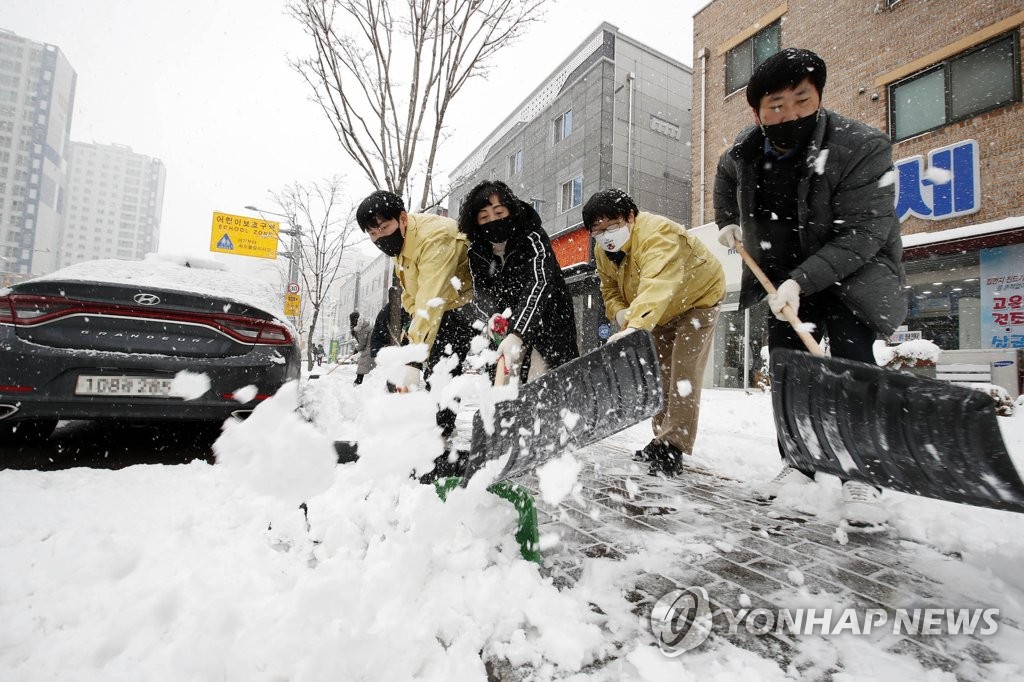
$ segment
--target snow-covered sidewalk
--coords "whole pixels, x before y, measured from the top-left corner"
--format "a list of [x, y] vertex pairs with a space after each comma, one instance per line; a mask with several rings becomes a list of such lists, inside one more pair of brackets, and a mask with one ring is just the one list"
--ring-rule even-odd
[[[1023, 516], [886, 493], [895, 528], [891, 536], [852, 536], [845, 546], [835, 540], [839, 482], [827, 477], [768, 506], [752, 502], [750, 487], [775, 475], [779, 465], [768, 395], [705, 390], [697, 449], [686, 476], [671, 481], [652, 477], [629, 459], [650, 437], [646, 423], [572, 455], [581, 473], [566, 481], [572, 461], [520, 482], [538, 491], [544, 565], [522, 561], [512, 535], [515, 511], [474, 482], [441, 502], [430, 486], [417, 485], [407, 474], [440, 453], [429, 395], [388, 396], [375, 376], [353, 388], [351, 369], [344, 366], [266, 402], [250, 419], [227, 429], [217, 444], [217, 465], [136, 466], [121, 470], [0, 471], [0, 680], [166, 680], [505, 679], [778, 679], [832, 675], [836, 679], [1020, 679], [1024, 671]], [[704, 587], [716, 609], [841, 608], [999, 608], [999, 629], [992, 635], [778, 634], [755, 635], [742, 625], [733, 636], [721, 611], [707, 642], [675, 658], [657, 647], [648, 619], [652, 604], [674, 589]], [[361, 461], [335, 467], [332, 438], [359, 438]], [[1010, 450], [1021, 453], [1024, 416], [1001, 420]], [[464, 415], [485, 392], [480, 376], [464, 378]], [[313, 424], [294, 415], [300, 401]]]

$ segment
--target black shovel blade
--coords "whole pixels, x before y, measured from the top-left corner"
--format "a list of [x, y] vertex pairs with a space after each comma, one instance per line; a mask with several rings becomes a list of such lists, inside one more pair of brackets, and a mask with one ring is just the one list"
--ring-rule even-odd
[[818, 471], [911, 494], [995, 509], [1024, 512], [1024, 486], [1003, 443], [992, 398], [976, 390], [846, 359], [816, 357], [801, 351], [778, 349], [771, 356], [772, 397], [775, 421], [782, 448], [791, 465], [805, 471]]
[[565, 364], [520, 387], [517, 399], [496, 404], [490, 430], [479, 412], [474, 417], [471, 452], [465, 475], [467, 479], [487, 462], [508, 455], [508, 459], [496, 480], [505, 480], [524, 474], [551, 458], [569, 450], [585, 446], [614, 434], [656, 414], [662, 409], [664, 399], [657, 355], [651, 334], [637, 331]]

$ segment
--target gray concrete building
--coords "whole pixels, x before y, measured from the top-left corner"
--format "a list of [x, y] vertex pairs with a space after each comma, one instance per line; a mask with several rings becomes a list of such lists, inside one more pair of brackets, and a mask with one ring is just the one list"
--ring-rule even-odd
[[67, 199], [63, 219], [59, 261], [60, 266], [93, 259], [110, 258], [140, 260], [158, 249], [166, 169], [160, 160], [136, 153], [129, 147], [117, 144], [105, 145], [92, 143], [72, 142], [70, 146]]
[[520, 198], [533, 204], [539, 213], [567, 277], [576, 306], [581, 351], [596, 347], [607, 330], [594, 268], [591, 241], [581, 222], [581, 206], [592, 193], [612, 186], [626, 190], [641, 208], [689, 225], [691, 184], [690, 139], [692, 68], [619, 32], [615, 26], [603, 22], [452, 172], [453, 185], [448, 208], [454, 218], [466, 194], [481, 180], [498, 179], [507, 183]]
[[356, 272], [340, 282], [332, 299], [334, 303], [329, 318], [331, 324], [324, 329], [332, 335], [328, 339], [340, 342], [341, 354], [350, 353], [354, 342], [349, 327], [349, 316], [351, 312], [358, 311], [361, 317], [373, 325], [378, 313], [387, 303], [388, 289], [393, 277], [393, 259], [382, 254], [364, 265]]
[[34, 274], [43, 274], [54, 270], [58, 265], [62, 218], [65, 206], [67, 156], [77, 74], [57, 46], [32, 41], [0, 28], [0, 284], [10, 283]]

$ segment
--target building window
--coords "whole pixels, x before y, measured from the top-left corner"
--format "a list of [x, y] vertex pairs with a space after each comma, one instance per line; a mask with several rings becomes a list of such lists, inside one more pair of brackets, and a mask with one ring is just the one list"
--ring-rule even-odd
[[541, 205], [543, 200], [536, 198], [532, 198], [530, 202], [534, 210], [539, 214], [541, 210]]
[[894, 141], [899, 141], [1021, 100], [1019, 35], [1016, 31], [958, 55], [889, 86], [890, 115], [890, 133]]
[[510, 178], [521, 173], [522, 172], [523, 156], [522, 150], [518, 150], [508, 157], [508, 174]]
[[573, 125], [572, 110], [570, 109], [556, 118], [553, 125], [554, 133], [554, 143], [556, 144], [567, 137], [572, 133]]
[[726, 95], [730, 94], [745, 87], [750, 79], [754, 69], [770, 56], [778, 52], [780, 48], [781, 32], [781, 24], [777, 21], [761, 30], [729, 51], [726, 56]]
[[572, 179], [561, 184], [560, 201], [560, 212], [564, 212], [576, 207], [582, 203], [582, 174]]

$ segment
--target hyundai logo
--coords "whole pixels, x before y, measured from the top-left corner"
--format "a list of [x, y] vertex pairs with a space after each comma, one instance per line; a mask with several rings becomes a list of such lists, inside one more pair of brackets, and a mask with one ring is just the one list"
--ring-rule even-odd
[[148, 293], [139, 293], [134, 296], [133, 299], [137, 304], [150, 306], [159, 304], [161, 299], [156, 295]]

